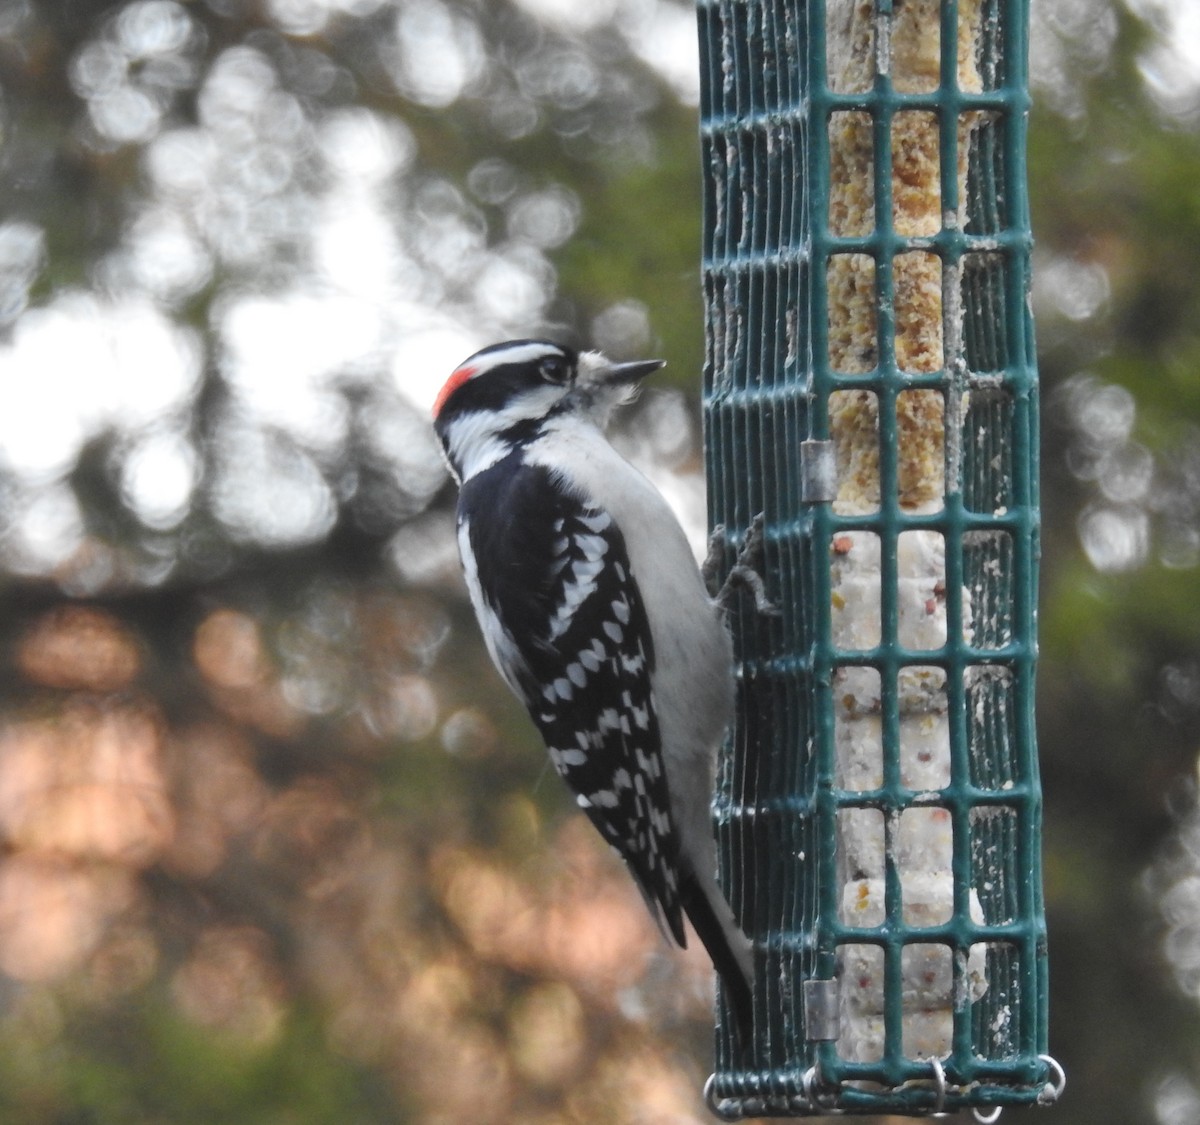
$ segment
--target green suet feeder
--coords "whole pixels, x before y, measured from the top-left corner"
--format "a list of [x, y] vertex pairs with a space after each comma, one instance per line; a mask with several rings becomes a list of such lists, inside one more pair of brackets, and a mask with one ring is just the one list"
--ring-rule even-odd
[[1063, 1089], [1062, 1070], [1047, 1053], [1047, 958], [1041, 879], [1041, 801], [1034, 732], [1038, 526], [1036, 363], [1029, 301], [1031, 240], [1025, 178], [1028, 0], [700, 0], [707, 346], [705, 409], [711, 522], [727, 528], [729, 557], [757, 514], [764, 513], [767, 589], [782, 615], [759, 616], [748, 606], [733, 619], [740, 674], [739, 713], [714, 804], [724, 885], [759, 954], [754, 1043], [743, 1051], [723, 1010], [708, 1101], [719, 1117], [941, 1112], [973, 1107], [979, 1120], [993, 1121], [1003, 1106], [1051, 1102]]

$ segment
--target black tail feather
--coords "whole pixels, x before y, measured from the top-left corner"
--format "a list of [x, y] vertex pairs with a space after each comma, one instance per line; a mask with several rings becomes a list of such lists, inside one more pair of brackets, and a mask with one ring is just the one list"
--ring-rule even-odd
[[742, 1050], [748, 1050], [753, 1042], [754, 1027], [753, 1010], [753, 982], [746, 965], [729, 943], [725, 929], [708, 898], [693, 878], [683, 878], [680, 887], [680, 902], [706, 950], [723, 984], [734, 1015], [738, 1042]]
[[686, 932], [683, 921], [683, 912], [680, 901], [676, 899], [660, 902], [638, 876], [634, 868], [630, 865], [629, 870], [640, 894], [661, 935], [668, 943], [673, 942], [682, 948], [686, 948]]

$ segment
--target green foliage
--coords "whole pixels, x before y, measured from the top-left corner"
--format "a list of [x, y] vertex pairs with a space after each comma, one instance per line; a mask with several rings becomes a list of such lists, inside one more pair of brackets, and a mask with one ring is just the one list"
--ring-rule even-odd
[[[1159, 39], [1124, 8], [1102, 6], [1120, 25], [1105, 65], [1071, 72], [1084, 112], [1065, 116], [1034, 108], [1030, 169], [1036, 237], [1046, 261], [1063, 259], [1101, 269], [1107, 292], [1091, 314], [1076, 321], [1060, 314], [1052, 297], [1040, 308], [1041, 368], [1048, 406], [1045, 447], [1046, 552], [1042, 599], [1041, 739], [1047, 795], [1047, 879], [1052, 955], [1052, 1047], [1071, 1073], [1071, 1085], [1056, 1116], [1067, 1122], [1147, 1120], [1162, 1081], [1186, 1091], [1198, 1082], [1193, 1044], [1200, 1027], [1194, 1002], [1177, 991], [1169, 969], [1195, 952], [1180, 896], [1172, 834], [1190, 822], [1199, 715], [1193, 690], [1200, 617], [1192, 543], [1196, 532], [1195, 452], [1200, 403], [1199, 285], [1192, 250], [1200, 241], [1200, 209], [1196, 207], [1200, 149], [1194, 113], [1174, 116], [1155, 100], [1140, 65]], [[1113, 556], [1103, 533], [1089, 541], [1088, 527], [1105, 527], [1130, 550]], [[1139, 487], [1129, 467], [1153, 468]], [[1097, 406], [1116, 402], [1116, 414]]]
[[665, 376], [695, 396], [703, 355], [703, 307], [696, 235], [700, 207], [699, 154], [694, 114], [677, 107], [662, 113], [653, 160], [598, 170], [588, 185], [586, 213], [577, 235], [559, 255], [563, 293], [576, 301], [583, 312], [595, 314], [607, 305], [633, 299], [652, 310], [658, 337], [654, 348], [670, 360]]
[[[342, 1125], [346, 1122], [394, 1121], [395, 1103], [380, 1077], [328, 1051], [322, 1018], [296, 1008], [279, 1036], [267, 1045], [216, 1035], [180, 1017], [165, 997], [144, 996], [138, 1003], [76, 1013], [50, 1046], [33, 1053], [12, 1026], [0, 1039], [5, 1045], [0, 1110], [10, 1120], [36, 1125], [185, 1125], [291, 1125], [296, 1122]], [[57, 999], [45, 994], [34, 1003], [55, 1007]]]

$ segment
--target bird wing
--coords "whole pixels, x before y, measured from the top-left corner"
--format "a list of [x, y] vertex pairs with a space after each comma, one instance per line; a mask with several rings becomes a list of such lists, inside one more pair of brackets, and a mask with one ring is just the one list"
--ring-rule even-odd
[[459, 534], [489, 566], [467, 575], [474, 603], [498, 669], [526, 706], [547, 747], [551, 761], [597, 829], [627, 863], [654, 916], [684, 945], [677, 865], [678, 841], [671, 817], [660, 730], [650, 679], [655, 656], [647, 617], [622, 534], [609, 513], [574, 496], [546, 468], [524, 465], [515, 457], [471, 478], [460, 492]]

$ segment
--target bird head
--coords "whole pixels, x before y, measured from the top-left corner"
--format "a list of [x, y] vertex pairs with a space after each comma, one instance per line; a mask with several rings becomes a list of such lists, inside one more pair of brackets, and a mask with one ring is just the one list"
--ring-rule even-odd
[[436, 398], [433, 410], [434, 425], [449, 461], [460, 482], [496, 462], [515, 446], [534, 440], [553, 420], [571, 415], [603, 429], [613, 409], [635, 397], [641, 379], [664, 365], [659, 359], [616, 364], [599, 352], [580, 352], [547, 340], [523, 339], [492, 345], [477, 352], [457, 366]]

